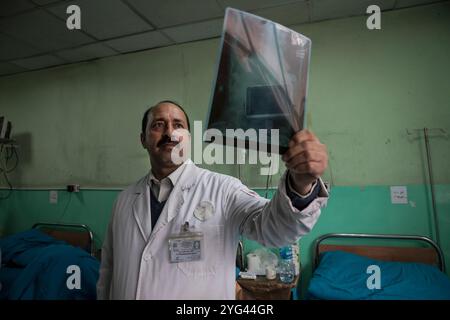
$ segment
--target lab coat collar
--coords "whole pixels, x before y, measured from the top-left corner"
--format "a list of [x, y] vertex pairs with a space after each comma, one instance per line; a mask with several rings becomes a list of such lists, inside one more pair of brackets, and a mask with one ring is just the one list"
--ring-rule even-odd
[[172, 184], [172, 186], [175, 186], [177, 183], [179, 179], [187, 164], [190, 159], [187, 159], [185, 162], [169, 175], [165, 178], [161, 180], [161, 181], [156, 178], [151, 170], [148, 176], [148, 184], [151, 186], [152, 181], [156, 181], [160, 182], [165, 179], [169, 179]]
[[155, 234], [178, 214], [184, 201], [185, 192], [186, 193], [195, 185], [200, 169], [189, 159], [182, 165], [186, 167], [182, 171], [174, 186], [158, 221], [153, 232], [151, 229], [151, 216], [150, 212], [151, 208], [149, 196], [149, 186], [147, 182], [149, 181], [149, 175], [148, 175], [137, 182], [134, 187], [134, 192], [136, 196], [133, 205], [133, 214], [138, 225], [140, 231], [145, 241], [149, 240], [151, 242]]
[[[196, 175], [195, 175], [199, 169], [192, 161], [191, 159], [187, 159], [180, 168], [176, 170], [170, 175], [167, 177], [171, 177], [172, 174], [181, 169], [177, 177], [170, 178], [174, 186], [179, 185], [181, 186], [181, 190], [188, 189], [194, 185], [195, 185], [195, 181]], [[153, 174], [150, 171], [149, 174], [142, 178], [132, 186], [132, 193], [137, 194], [143, 194], [146, 192], [146, 188]], [[186, 172], [190, 172], [190, 174], [186, 176]], [[190, 177], [194, 179], [186, 179]]]
[[170, 222], [178, 213], [181, 207], [184, 202], [184, 197], [187, 191], [189, 191], [196, 183], [197, 179], [199, 175], [198, 172], [200, 170], [189, 158], [183, 165], [185, 167], [181, 173], [177, 182], [174, 186], [170, 195], [168, 199], [165, 207], [162, 214], [166, 212], [168, 216], [164, 215], [163, 218], [167, 218], [166, 222]]

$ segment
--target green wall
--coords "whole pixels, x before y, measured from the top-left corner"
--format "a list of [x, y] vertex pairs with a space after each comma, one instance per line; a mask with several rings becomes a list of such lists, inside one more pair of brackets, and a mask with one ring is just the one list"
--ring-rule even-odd
[[[390, 204], [390, 191], [389, 186], [372, 186], [360, 187], [338, 186], [333, 188], [329, 202], [312, 232], [300, 240], [302, 271], [302, 283], [298, 288], [304, 293], [311, 275], [312, 242], [321, 235], [328, 233], [374, 233], [423, 235], [435, 239], [435, 235], [430, 215], [431, 207], [429, 189], [423, 185], [408, 185], [409, 204], [394, 205]], [[58, 204], [49, 204], [49, 190], [22, 191], [13, 191], [8, 201], [3, 201], [1, 208], [3, 213], [0, 217], [0, 233], [8, 234], [30, 228], [36, 222], [87, 223], [94, 231], [96, 247], [100, 248], [109, 218], [113, 202], [118, 192], [114, 190], [89, 190], [71, 194], [63, 190], [58, 190]], [[447, 264], [447, 273], [450, 274], [450, 243], [448, 237], [450, 230], [450, 184], [436, 186], [436, 198], [439, 220], [441, 245]], [[259, 247], [257, 243], [246, 240], [244, 244], [245, 254]], [[255, 189], [264, 197], [265, 189]], [[271, 197], [272, 191], [267, 195]]]
[[64, 190], [58, 190], [58, 204], [49, 204], [49, 190], [15, 190], [11, 195], [7, 201], [2, 201], [2, 213], [7, 213], [0, 216], [0, 236], [3, 234], [9, 234], [31, 228], [34, 224], [39, 222], [87, 224], [92, 229], [94, 236], [95, 245], [98, 250], [101, 247], [111, 212], [114, 200], [119, 191], [96, 190], [82, 191], [78, 193], [70, 193]]
[[[415, 233], [434, 237], [430, 221], [431, 208], [423, 137], [417, 133], [408, 136], [407, 129], [442, 128], [450, 132], [450, 94], [448, 76], [450, 72], [450, 2], [382, 13], [382, 30], [368, 31], [363, 16], [296, 26], [292, 27], [311, 38], [313, 43], [310, 76], [307, 124], [329, 148], [330, 164], [324, 178], [332, 183], [333, 189], [329, 203], [315, 229], [301, 241], [302, 261], [306, 276], [310, 263], [310, 244], [315, 237], [328, 232]], [[207, 111], [219, 41], [213, 39], [114, 57], [0, 78], [0, 112], [13, 121], [15, 138], [20, 142], [20, 165], [10, 176], [13, 186], [23, 190], [14, 191], [9, 200], [0, 200], [0, 233], [8, 234], [28, 228], [38, 220], [88, 223], [94, 230], [98, 245], [103, 237], [113, 200], [119, 189], [143, 176], [149, 169], [148, 157], [139, 142], [140, 118], [147, 106], [161, 99], [177, 99], [189, 112], [191, 120], [205, 120]], [[450, 139], [433, 130], [430, 140], [442, 245], [450, 265], [450, 171], [448, 166]], [[257, 191], [265, 187], [265, 178], [258, 175], [256, 165], [242, 168], [242, 180]], [[390, 185], [407, 185], [411, 203], [407, 205], [390, 205]], [[58, 205], [49, 205], [48, 190], [62, 189], [69, 183], [79, 183], [84, 190], [72, 196], [60, 190]], [[210, 169], [238, 176], [237, 167], [229, 165], [214, 165]], [[271, 185], [276, 186], [279, 176], [274, 176]]]
[[[328, 205], [323, 211], [320, 218], [312, 231], [299, 241], [301, 254], [302, 274], [301, 294], [304, 294], [311, 276], [312, 262], [313, 242], [322, 235], [329, 233], [363, 233], [421, 235], [426, 236], [436, 241], [435, 232], [430, 213], [432, 209], [430, 201], [429, 187], [422, 185], [408, 185], [407, 188], [409, 204], [391, 204], [390, 191], [390, 186], [367, 186], [361, 187], [339, 186], [332, 189]], [[448, 235], [450, 234], [450, 184], [435, 186], [435, 190], [440, 238], [440, 244], [446, 263], [446, 273], [450, 275], [450, 243]], [[260, 247], [256, 242], [246, 240], [244, 244], [245, 254]], [[264, 195], [263, 191], [259, 190], [260, 195]]]

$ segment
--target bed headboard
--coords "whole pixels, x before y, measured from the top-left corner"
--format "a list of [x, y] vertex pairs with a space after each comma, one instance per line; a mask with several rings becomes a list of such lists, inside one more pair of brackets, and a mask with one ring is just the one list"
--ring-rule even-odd
[[93, 234], [91, 230], [87, 225], [81, 224], [73, 224], [51, 223], [35, 223], [32, 228], [34, 229], [38, 229], [55, 238], [59, 240], [62, 240], [74, 246], [80, 247], [88, 252], [93, 256], [95, 255], [95, 250], [93, 238]]
[[[319, 264], [320, 254], [323, 252], [340, 250], [379, 260], [387, 261], [410, 262], [418, 262], [437, 266], [441, 271], [445, 271], [445, 264], [442, 251], [436, 243], [428, 237], [412, 235], [396, 235], [374, 234], [357, 234], [335, 233], [330, 233], [320, 237], [315, 241], [313, 251], [313, 272]], [[391, 240], [396, 242], [400, 241], [405, 242], [419, 241], [428, 244], [429, 247], [426, 248], [410, 246], [406, 247], [395, 246], [353, 245], [346, 245], [324, 244], [322, 242], [331, 239], [366, 239], [369, 241], [375, 239]]]

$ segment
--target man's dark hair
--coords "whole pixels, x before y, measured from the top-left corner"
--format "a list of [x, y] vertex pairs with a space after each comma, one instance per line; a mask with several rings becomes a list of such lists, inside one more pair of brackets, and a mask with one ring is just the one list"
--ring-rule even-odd
[[176, 106], [182, 110], [187, 120], [188, 130], [189, 132], [190, 130], [190, 121], [188, 116], [184, 109], [177, 103], [173, 101], [169, 100], [163, 100], [150, 107], [144, 114], [143, 118], [142, 119], [142, 132], [145, 136], [146, 132], [146, 128], [148, 121], [148, 116], [149, 114], [154, 108], [163, 103], [168, 103], [172, 104]]

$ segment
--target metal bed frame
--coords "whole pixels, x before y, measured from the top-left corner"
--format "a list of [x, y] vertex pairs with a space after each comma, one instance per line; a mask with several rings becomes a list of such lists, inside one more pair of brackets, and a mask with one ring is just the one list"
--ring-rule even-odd
[[[93, 233], [92, 231], [87, 225], [83, 224], [77, 224], [57, 223], [37, 223], [32, 226], [32, 229], [51, 229], [52, 231], [63, 230], [61, 229], [66, 229], [72, 232], [76, 232], [80, 230], [84, 231], [88, 236], [89, 242], [88, 244], [89, 248], [89, 252], [91, 256], [95, 256], [95, 249], [94, 244]], [[59, 240], [63, 240], [65, 239], [61, 239]], [[86, 251], [86, 248], [82, 248], [85, 249]]]
[[327, 239], [337, 238], [352, 239], [356, 238], [361, 239], [380, 239], [399, 240], [420, 241], [426, 243], [432, 247], [435, 251], [438, 259], [438, 263], [439, 269], [443, 272], [445, 272], [445, 263], [443, 253], [439, 246], [431, 239], [427, 237], [423, 236], [414, 235], [380, 234], [371, 234], [355, 233], [351, 234], [345, 233], [330, 233], [321, 236], [315, 240], [313, 250], [313, 271], [317, 268], [320, 258], [320, 253], [319, 251], [321, 242]]

